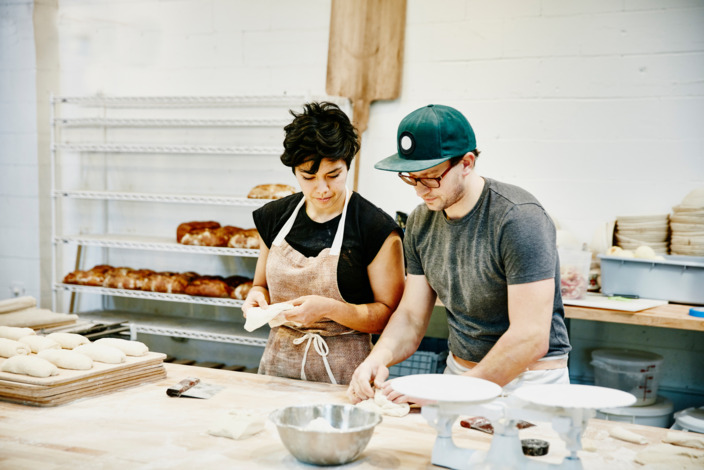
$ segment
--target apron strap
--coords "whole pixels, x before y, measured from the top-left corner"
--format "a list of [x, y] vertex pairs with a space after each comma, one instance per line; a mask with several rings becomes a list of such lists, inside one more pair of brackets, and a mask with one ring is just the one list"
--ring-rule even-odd
[[300, 209], [305, 203], [305, 196], [303, 196], [301, 200], [296, 207], [293, 212], [290, 218], [286, 222], [273, 241], [272, 245], [280, 246], [284, 239], [290, 231], [295, 221], [297, 215]]
[[345, 202], [343, 209], [341, 218], [331, 247], [330, 254], [332, 256], [339, 256], [341, 250], [344, 233], [345, 226], [345, 222], [349, 200], [351, 196], [351, 193], [347, 187], [346, 188]]
[[305, 367], [307, 359], [307, 355], [312, 341], [313, 342], [315, 350], [322, 358], [326, 370], [332, 384], [338, 384], [332, 372], [326, 357], [329, 353], [329, 347], [323, 338], [317, 333], [308, 332], [303, 336], [293, 340], [294, 344], [298, 345], [307, 340], [305, 349], [301, 365], [301, 379], [306, 381]]

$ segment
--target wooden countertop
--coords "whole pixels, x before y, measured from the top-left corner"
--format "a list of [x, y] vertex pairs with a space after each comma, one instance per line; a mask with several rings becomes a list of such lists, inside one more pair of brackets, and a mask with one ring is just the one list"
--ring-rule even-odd
[[679, 304], [667, 304], [636, 312], [630, 312], [589, 307], [565, 306], [565, 314], [566, 318], [648, 326], [699, 331], [704, 331], [704, 318], [695, 317], [688, 314], [689, 310], [692, 306]]
[[[0, 402], [0, 468], [26, 468], [61, 469], [69, 468], [134, 469], [208, 468], [287, 469], [313, 468], [297, 462], [283, 446], [272, 423], [267, 422], [265, 430], [246, 440], [235, 440], [208, 435], [207, 430], [224, 413], [237, 409], [259, 410], [266, 414], [285, 405], [309, 403], [346, 403], [345, 387], [263, 376], [252, 374], [170, 364], [165, 364], [168, 376], [163, 380], [56, 407], [39, 408]], [[386, 417], [376, 429], [368, 446], [359, 459], [342, 467], [356, 469], [384, 469], [435, 468], [430, 462], [436, 432], [419, 413], [400, 418]], [[668, 430], [659, 428], [598, 420], [593, 419], [585, 431], [583, 441], [585, 450], [580, 453], [585, 469], [618, 468], [622, 469], [639, 468], [632, 460], [637, 451], [646, 447], [610, 438], [608, 428], [618, 425], [643, 435], [652, 443], [659, 443]], [[189, 376], [198, 376], [203, 382], [225, 385], [225, 389], [208, 400], [168, 397], [165, 392], [167, 387]], [[523, 430], [521, 436], [547, 439], [551, 444], [549, 456], [540, 458], [553, 463], [560, 462], [565, 454], [564, 445], [547, 423], [537, 423], [535, 427]], [[460, 427], [458, 421], [453, 436], [459, 446], [487, 450], [491, 441], [490, 435]]]

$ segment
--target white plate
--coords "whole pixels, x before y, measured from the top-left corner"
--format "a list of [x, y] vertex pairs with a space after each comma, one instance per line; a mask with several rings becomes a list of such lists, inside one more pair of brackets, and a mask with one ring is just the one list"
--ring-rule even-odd
[[545, 385], [530, 385], [521, 387], [514, 392], [512, 396], [537, 405], [560, 408], [589, 409], [596, 409], [629, 406], [636, 402], [636, 397], [629, 393], [619, 390], [597, 386], [570, 384], [549, 384]]
[[416, 374], [395, 378], [390, 381], [392, 389], [409, 397], [418, 399], [442, 402], [473, 403], [492, 399], [500, 395], [502, 388], [495, 383], [482, 379], [457, 375], [437, 374]]

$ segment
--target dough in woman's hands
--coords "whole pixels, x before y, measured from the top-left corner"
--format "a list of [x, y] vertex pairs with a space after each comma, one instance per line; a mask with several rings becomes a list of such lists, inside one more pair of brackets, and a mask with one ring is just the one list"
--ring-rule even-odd
[[84, 336], [79, 334], [62, 332], [57, 332], [53, 333], [49, 333], [46, 337], [55, 341], [60, 344], [62, 349], [73, 349], [78, 346], [84, 344], [90, 343], [90, 340]]
[[265, 414], [252, 410], [234, 410], [223, 416], [208, 429], [208, 434], [220, 437], [225, 437], [236, 440], [245, 439], [263, 430], [265, 426]]
[[36, 335], [36, 333], [33, 329], [24, 327], [0, 326], [0, 338], [5, 338], [14, 340], [18, 340], [23, 337], [30, 335]]
[[125, 353], [119, 349], [105, 344], [97, 344], [97, 340], [96, 342], [82, 345], [75, 348], [73, 351], [78, 353], [85, 354], [95, 361], [110, 364], [118, 364], [126, 361]]
[[91, 369], [93, 365], [93, 361], [89, 356], [70, 350], [58, 349], [60, 350], [51, 349], [41, 351], [36, 355], [39, 357], [45, 359], [62, 369], [79, 370], [87, 370]]
[[37, 353], [43, 350], [50, 349], [61, 349], [60, 344], [55, 341], [44, 336], [36, 335], [30, 335], [20, 338], [18, 341], [28, 345], [33, 353]]
[[35, 356], [30, 356], [18, 355], [8, 358], [0, 367], [0, 371], [4, 372], [8, 372], [36, 377], [43, 378], [59, 374], [58, 368], [50, 362], [42, 358]]
[[637, 444], [648, 444], [648, 439], [641, 435], [630, 431], [620, 426], [617, 426], [610, 429], [609, 432], [610, 436], [618, 439]]
[[117, 348], [127, 355], [130, 356], [141, 356], [145, 355], [149, 352], [149, 348], [143, 343], [138, 341], [134, 341], [117, 338], [102, 338], [95, 341], [96, 344], [106, 345]]
[[0, 338], [0, 357], [4, 357], [8, 358], [17, 355], [29, 355], [31, 352], [31, 348], [24, 343], [17, 341], [5, 338]]
[[363, 401], [355, 405], [365, 410], [376, 412], [387, 416], [400, 417], [406, 416], [410, 411], [410, 405], [407, 403], [402, 403], [398, 404], [389, 400], [382, 390], [377, 389], [374, 397]]

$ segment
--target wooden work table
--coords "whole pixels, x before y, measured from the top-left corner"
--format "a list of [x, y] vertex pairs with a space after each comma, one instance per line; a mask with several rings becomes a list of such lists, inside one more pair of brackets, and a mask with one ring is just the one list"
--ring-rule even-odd
[[[287, 405], [321, 403], [347, 403], [345, 387], [262, 376], [253, 374], [170, 364], [165, 364], [168, 378], [55, 407], [40, 408], [0, 402], [0, 468], [15, 469], [143, 469], [205, 468], [288, 469], [314, 468], [297, 462], [283, 446], [272, 423], [267, 420], [265, 430], [247, 439], [239, 440], [211, 436], [206, 432], [223, 414], [236, 409], [256, 410], [266, 415], [276, 409]], [[377, 428], [361, 458], [343, 467], [355, 469], [405, 469], [434, 468], [430, 460], [436, 433], [420, 414], [414, 413], [402, 418], [385, 417]], [[585, 469], [617, 468], [621, 469], [640, 468], [633, 460], [636, 452], [646, 447], [610, 438], [609, 428], [621, 426], [645, 436], [652, 444], [659, 442], [669, 430], [659, 428], [597, 420], [590, 421], [583, 438], [584, 450], [580, 453]], [[205, 383], [222, 384], [225, 388], [209, 399], [173, 398], [166, 395], [166, 388], [189, 376], [197, 376]], [[522, 430], [521, 436], [547, 439], [551, 445], [549, 455], [541, 458], [553, 463], [560, 462], [565, 454], [564, 445], [547, 423], [537, 423], [535, 427]], [[487, 450], [491, 441], [491, 435], [461, 427], [455, 422], [454, 438], [459, 446]]]
[[691, 316], [687, 313], [692, 306], [679, 304], [668, 304], [634, 312], [588, 307], [582, 307], [565, 305], [565, 318], [638, 325], [698, 331], [704, 331], [704, 318]]

